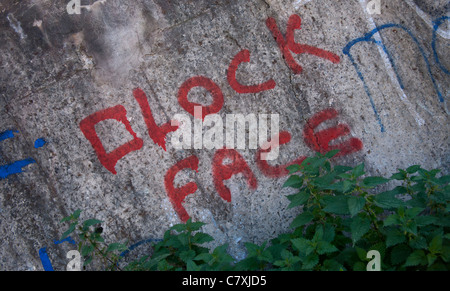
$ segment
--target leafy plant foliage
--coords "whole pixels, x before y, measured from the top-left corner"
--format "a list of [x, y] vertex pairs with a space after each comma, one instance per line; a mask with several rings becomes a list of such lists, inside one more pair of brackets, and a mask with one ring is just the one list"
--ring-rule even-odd
[[[292, 230], [262, 244], [245, 243], [247, 257], [237, 263], [227, 252], [227, 244], [211, 250], [201, 245], [213, 241], [211, 236], [200, 231], [205, 223], [190, 220], [185, 224], [176, 225], [167, 230], [162, 241], [154, 244], [152, 254], [126, 265], [125, 270], [174, 271], [213, 271], [236, 270], [248, 271], [267, 270], [291, 271], [298, 270], [335, 271], [365, 271], [368, 262], [367, 253], [373, 249], [381, 253], [381, 270], [417, 270], [422, 271], [449, 270], [450, 248], [450, 217], [449, 213], [450, 187], [450, 176], [439, 176], [439, 170], [428, 171], [416, 165], [397, 172], [389, 178], [366, 176], [364, 163], [355, 167], [333, 166], [329, 160], [339, 152], [334, 151], [324, 154], [317, 153], [314, 157], [305, 159], [301, 165], [293, 165], [288, 168], [290, 175], [283, 187], [294, 188], [296, 193], [287, 197], [290, 202], [288, 208], [300, 208], [300, 213], [291, 223]], [[98, 231], [90, 231], [90, 227], [102, 222], [94, 219], [83, 222], [78, 229], [81, 240], [79, 247], [88, 265], [96, 252], [107, 264], [107, 269], [117, 270], [117, 262], [121, 259], [113, 252], [126, 249], [125, 245], [119, 244], [105, 245]], [[71, 223], [63, 238], [75, 230], [78, 224], [79, 211], [62, 220]], [[388, 182], [397, 185], [394, 189], [375, 194], [376, 190]]]

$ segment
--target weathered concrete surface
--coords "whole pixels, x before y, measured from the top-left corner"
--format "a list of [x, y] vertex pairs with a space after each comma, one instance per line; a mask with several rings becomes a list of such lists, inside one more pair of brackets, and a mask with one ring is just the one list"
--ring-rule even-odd
[[[303, 139], [303, 129], [308, 119], [327, 108], [334, 108], [340, 113], [336, 121], [327, 121], [321, 129], [339, 124], [349, 124], [352, 137], [360, 139], [364, 146], [362, 150], [338, 159], [337, 163], [353, 165], [364, 161], [371, 174], [389, 175], [398, 168], [418, 163], [428, 168], [440, 167], [449, 172], [449, 132], [448, 103], [450, 58], [448, 21], [444, 18], [436, 33], [433, 47], [433, 20], [448, 15], [449, 1], [421, 0], [381, 0], [381, 14], [367, 14], [364, 1], [292, 0], [179, 1], [153, 0], [121, 1], [81, 1], [91, 9], [82, 9], [80, 15], [66, 13], [66, 1], [29, 0], [25, 1], [2, 0], [0, 4], [0, 96], [0, 132], [15, 130], [14, 137], [0, 141], [1, 166], [28, 158], [35, 160], [21, 172], [0, 180], [0, 270], [44, 270], [38, 251], [46, 246], [54, 268], [62, 270], [66, 263], [65, 252], [70, 246], [55, 246], [53, 240], [59, 238], [63, 230], [58, 220], [79, 208], [84, 210], [82, 218], [94, 217], [104, 220], [105, 235], [111, 241], [129, 241], [134, 243], [151, 238], [160, 238], [166, 229], [180, 220], [169, 199], [164, 183], [166, 172], [178, 162], [192, 155], [199, 158], [199, 171], [184, 170], [174, 179], [177, 187], [192, 181], [197, 182], [198, 190], [187, 197], [183, 205], [191, 218], [209, 223], [204, 230], [213, 235], [219, 244], [230, 243], [230, 253], [238, 259], [245, 256], [243, 242], [267, 240], [286, 230], [296, 212], [286, 209], [291, 191], [280, 189], [286, 178], [270, 178], [262, 174], [254, 160], [256, 150], [239, 150], [258, 180], [257, 190], [251, 190], [241, 174], [224, 183], [231, 189], [232, 201], [228, 203], [218, 195], [213, 180], [212, 168], [213, 150], [175, 150], [168, 134], [166, 152], [151, 140], [140, 108], [133, 95], [133, 89], [138, 87], [146, 92], [157, 125], [167, 122], [177, 113], [186, 113], [177, 100], [178, 88], [193, 76], [207, 76], [221, 88], [225, 100], [220, 114], [280, 114], [280, 130], [290, 132], [293, 140], [281, 147], [279, 160], [270, 164], [284, 164], [298, 157], [314, 154]], [[123, 105], [133, 130], [143, 141], [143, 148], [127, 155], [117, 163], [115, 176], [101, 164], [92, 146], [80, 129], [80, 122], [91, 114], [118, 105]], [[293, 74], [265, 22], [270, 17], [275, 19], [281, 32], [285, 34], [289, 17], [296, 14], [302, 18], [302, 30], [295, 30], [295, 41], [327, 50], [341, 57], [338, 64], [310, 55], [292, 55], [303, 68], [302, 74]], [[272, 79], [277, 83], [275, 89], [253, 94], [239, 94], [229, 86], [226, 72], [234, 56], [245, 48], [251, 52], [251, 62], [239, 65], [237, 79], [246, 84], [256, 84]], [[113, 120], [105, 120], [95, 128], [107, 152], [133, 139], [123, 125]], [[402, 25], [384, 29], [373, 36], [380, 43], [358, 42], [349, 50], [357, 66], [343, 50], [349, 43], [386, 24]], [[210, 94], [194, 88], [189, 95], [189, 101], [205, 104], [211, 103]], [[33, 142], [43, 137], [48, 143], [36, 149]]]

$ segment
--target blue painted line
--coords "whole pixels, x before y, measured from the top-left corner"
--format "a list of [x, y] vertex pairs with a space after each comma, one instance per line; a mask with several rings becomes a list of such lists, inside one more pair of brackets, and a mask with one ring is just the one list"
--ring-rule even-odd
[[11, 175], [17, 174], [23, 172], [23, 168], [31, 164], [36, 163], [36, 161], [30, 158], [23, 160], [14, 162], [14, 163], [2, 166], [0, 166], [0, 180], [5, 179]]
[[47, 143], [44, 139], [40, 138], [41, 139], [37, 139], [35, 142], [34, 147], [37, 149], [42, 147]]
[[[48, 255], [46, 247], [39, 249], [39, 254], [42, 265], [45, 271], [54, 271], [53, 267]], [[66, 239], [58, 241], [59, 240], [54, 240], [54, 244], [57, 245], [67, 242], [75, 245], [76, 243], [71, 237], [67, 237]]]
[[437, 64], [442, 71], [446, 74], [450, 74], [450, 71], [446, 68], [443, 65], [440, 61], [439, 57], [437, 53], [436, 47], [437, 37], [437, 31], [439, 28], [445, 21], [450, 19], [450, 17], [446, 16], [444, 16], [439, 18], [434, 21], [433, 33], [432, 42], [432, 47], [434, 58]]
[[385, 132], [385, 128], [380, 116], [378, 112], [371, 93], [362, 73], [352, 55], [350, 54], [348, 55], [352, 63], [355, 68], [360, 79], [362, 80], [364, 88], [368, 97], [375, 115], [375, 117], [381, 129], [382, 134], [383, 133]]
[[154, 242], [159, 242], [163, 240], [161, 239], [148, 239], [139, 242], [131, 246], [126, 250], [119, 255], [122, 257], [127, 256], [129, 252], [132, 251], [138, 247], [144, 244]]
[[57, 245], [61, 244], [65, 242], [67, 242], [71, 244], [76, 245], [76, 242], [70, 237], [68, 237], [63, 240], [59, 240], [61, 241], [54, 240], [54, 244]]
[[14, 137], [14, 133], [19, 133], [19, 131], [9, 130], [10, 131], [6, 131], [2, 133], [0, 133], [0, 142], [4, 140], [9, 139]]
[[41, 248], [39, 251], [39, 256], [42, 264], [45, 271], [54, 271], [54, 270], [48, 255], [47, 252], [46, 248]]
[[[29, 158], [24, 160], [23, 160], [12, 163], [6, 165], [0, 166], [0, 180], [5, 179], [11, 175], [17, 174], [23, 172], [23, 168], [31, 164], [36, 163], [35, 159]], [[0, 133], [0, 142], [5, 141], [3, 140], [14, 138], [14, 133], [19, 133], [19, 131], [13, 130], [10, 130]], [[42, 139], [38, 139], [35, 143], [35, 148], [42, 147], [46, 142]]]
[[[42, 265], [45, 271], [54, 271], [53, 267], [48, 255], [46, 247], [39, 249], [39, 254]], [[131, 246], [125, 251], [120, 254], [120, 257], [124, 257], [130, 253], [132, 251], [138, 247], [144, 244], [154, 242], [159, 242], [163, 240], [161, 239], [146, 239], [148, 240], [143, 240]], [[58, 241], [59, 240], [54, 240], [54, 244], [57, 245], [67, 242], [74, 245], [77, 243], [70, 237], [67, 237], [66, 239]]]
[[[393, 68], [396, 75], [398, 81], [402, 89], [404, 89], [404, 84], [399, 74], [396, 66], [394, 60], [384, 44], [375, 40], [373, 37], [375, 33], [380, 33], [382, 30], [390, 28], [396, 28], [401, 29], [407, 32], [408, 34], [416, 44], [426, 64], [429, 75], [433, 83], [434, 88], [437, 93], [440, 102], [445, 102], [441, 92], [438, 87], [435, 79], [432, 74], [431, 70], [431, 66], [429, 61], [426, 55], [424, 50], [412, 32], [407, 28], [401, 25], [397, 24], [386, 24], [381, 26], [377, 27], [360, 38], [355, 39], [348, 43], [343, 49], [343, 53], [348, 56], [352, 63], [359, 77], [363, 83], [366, 93], [370, 100], [371, 105], [376, 117], [377, 121], [381, 128], [381, 132], [385, 132], [385, 129], [378, 112], [371, 92], [363, 75], [357, 64], [350, 51], [353, 46], [361, 42], [371, 42], [381, 47], [386, 54]], [[442, 23], [438, 21], [435, 25], [435, 29], [437, 31], [436, 24], [438, 28]]]

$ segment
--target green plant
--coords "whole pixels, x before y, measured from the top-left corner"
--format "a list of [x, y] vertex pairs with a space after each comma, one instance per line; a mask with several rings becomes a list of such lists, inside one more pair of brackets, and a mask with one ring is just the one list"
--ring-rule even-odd
[[[301, 208], [300, 214], [291, 222], [292, 232], [285, 233], [260, 245], [246, 242], [247, 257], [237, 263], [227, 252], [228, 245], [219, 246], [212, 251], [201, 245], [214, 241], [211, 236], [200, 231], [205, 224], [201, 222], [194, 222], [190, 219], [184, 224], [175, 225], [165, 232], [163, 240], [152, 246], [152, 253], [128, 264], [124, 270], [173, 271], [214, 271], [237, 270], [246, 271], [269, 270], [290, 271], [301, 270], [342, 271], [348, 270], [365, 271], [368, 263], [367, 253], [374, 249], [381, 254], [381, 270], [450, 270], [450, 246], [450, 217], [449, 213], [450, 187], [450, 176], [438, 176], [439, 170], [427, 171], [416, 165], [397, 172], [389, 178], [366, 176], [363, 164], [352, 167], [338, 165], [333, 167], [330, 161], [339, 151], [333, 151], [305, 159], [302, 164], [288, 167], [290, 176], [283, 186], [295, 189], [297, 193], [288, 196], [290, 203], [288, 208]], [[89, 228], [102, 222], [92, 218], [78, 227], [80, 240], [79, 248], [87, 259], [84, 264], [90, 263], [94, 253], [99, 255], [110, 269], [118, 270], [119, 256], [112, 251], [125, 250], [125, 245], [115, 244], [99, 246], [105, 242], [97, 231]], [[62, 237], [67, 236], [77, 228], [80, 210], [63, 220], [71, 222], [69, 229]], [[387, 183], [397, 184], [394, 189], [377, 193]]]
[[201, 222], [194, 222], [190, 219], [184, 224], [177, 224], [166, 231], [163, 240], [153, 246], [153, 252], [151, 256], [146, 256], [137, 261], [133, 262], [127, 266], [126, 270], [169, 271], [220, 271], [229, 270], [232, 266], [233, 259], [227, 252], [227, 245], [218, 246], [211, 254], [209, 249], [201, 246], [201, 245], [215, 240], [209, 235], [199, 231], [205, 224]]
[[78, 250], [83, 258], [84, 263], [83, 266], [89, 265], [97, 257], [99, 258], [105, 270], [120, 270], [118, 263], [120, 259], [119, 253], [127, 249], [126, 244], [116, 243], [106, 244], [104, 239], [102, 236], [103, 229], [100, 225], [102, 221], [95, 219], [88, 219], [81, 223], [79, 220], [80, 215], [82, 211], [77, 209], [73, 214], [62, 219], [61, 223], [68, 222], [69, 224], [69, 228], [62, 236], [61, 241], [71, 235], [75, 234], [78, 242]]
[[[427, 171], [418, 166], [413, 166], [394, 174], [391, 178], [375, 177], [365, 177], [364, 163], [354, 167], [338, 166], [332, 167], [330, 160], [338, 151], [333, 151], [324, 155], [318, 154], [314, 157], [308, 158], [300, 165], [294, 165], [288, 168], [291, 175], [284, 186], [297, 189], [298, 193], [289, 196], [290, 203], [289, 207], [303, 207], [302, 213], [295, 218], [291, 225], [294, 230], [293, 234], [283, 234], [272, 241], [272, 248], [282, 251], [273, 252], [276, 267], [284, 268], [294, 266], [307, 270], [366, 270], [368, 250], [378, 250], [382, 256], [382, 270], [447, 270], [449, 266], [450, 252], [448, 231], [450, 226], [449, 205], [450, 195], [449, 176], [436, 177], [440, 170]], [[376, 187], [391, 181], [398, 181], [402, 184], [389, 191], [376, 194], [372, 193]]]

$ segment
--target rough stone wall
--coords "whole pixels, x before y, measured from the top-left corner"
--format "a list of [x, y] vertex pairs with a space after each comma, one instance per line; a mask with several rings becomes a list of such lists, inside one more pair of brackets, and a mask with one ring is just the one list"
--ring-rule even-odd
[[[336, 159], [336, 163], [354, 165], [364, 162], [370, 174], [387, 175], [398, 169], [419, 163], [427, 168], [439, 167], [449, 173], [448, 106], [450, 61], [449, 50], [448, 1], [424, 0], [381, 0], [380, 14], [372, 14], [366, 8], [369, 1], [293, 0], [190, 0], [82, 1], [81, 14], [68, 14], [66, 6], [69, 1], [24, 0], [0, 0], [0, 170], [0, 270], [43, 270], [42, 251], [45, 247], [54, 269], [64, 269], [65, 253], [70, 245], [55, 245], [63, 230], [59, 220], [77, 209], [83, 209], [82, 218], [96, 217], [104, 221], [105, 235], [110, 241], [129, 241], [133, 243], [160, 238], [168, 227], [183, 220], [165, 180], [176, 164], [181, 168], [173, 183], [176, 188], [194, 181], [198, 190], [187, 196], [181, 205], [192, 219], [208, 223], [204, 230], [215, 237], [217, 243], [230, 243], [230, 253], [238, 259], [245, 257], [243, 241], [261, 242], [287, 230], [297, 210], [287, 210], [289, 190], [280, 188], [286, 179], [283, 175], [269, 175], [270, 167], [285, 164], [333, 145], [344, 149], [346, 154]], [[176, 150], [171, 141], [172, 132], [167, 134], [166, 151], [149, 135], [157, 129], [148, 127], [148, 119], [133, 93], [139, 87], [144, 93], [157, 127], [169, 122], [177, 113], [188, 114], [179, 101], [180, 88], [189, 80], [201, 76], [219, 88], [223, 96], [223, 105], [213, 108], [225, 120], [227, 114], [280, 114], [280, 130], [291, 136], [282, 138], [279, 158], [262, 168], [255, 149], [235, 150], [245, 162], [234, 168], [242, 172], [223, 182], [231, 191], [230, 202], [216, 185], [223, 172], [217, 162], [219, 151], [204, 149]], [[205, 81], [188, 91], [188, 101], [206, 106], [217, 101], [217, 90], [205, 90]], [[271, 80], [271, 86], [252, 92], [241, 91], [229, 81], [230, 63], [239, 56], [236, 81], [245, 85], [261, 84]], [[318, 121], [315, 133], [329, 129], [338, 139], [319, 142], [316, 135], [308, 136], [305, 132], [312, 120]], [[120, 147], [125, 153], [112, 170], [106, 166], [114, 157], [99, 158], [98, 151], [102, 146], [107, 154]], [[97, 136], [82, 131], [82, 122], [98, 112], [99, 121], [86, 125], [96, 132], [101, 144], [90, 143]], [[194, 155], [198, 161], [198, 171], [181, 166], [180, 162]], [[251, 54], [249, 63], [240, 55], [245, 49]], [[272, 18], [277, 27], [268, 25]], [[277, 28], [281, 34], [275, 39]], [[296, 26], [301, 18], [301, 29]]]

